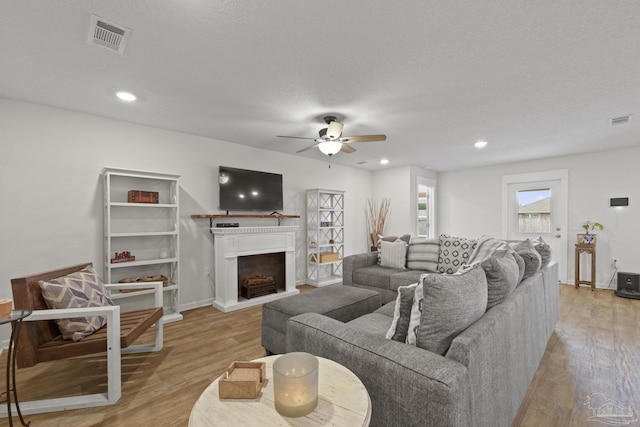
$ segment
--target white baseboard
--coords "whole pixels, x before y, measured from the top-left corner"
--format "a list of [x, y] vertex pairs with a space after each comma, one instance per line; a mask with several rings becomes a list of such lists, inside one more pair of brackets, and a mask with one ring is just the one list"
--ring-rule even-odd
[[[596, 282], [596, 286], [594, 286], [598, 289], [604, 289], [615, 290], [616, 288], [614, 287], [612, 283], [610, 288], [609, 285], [610, 284], [600, 283]], [[568, 280], [567, 283], [569, 285], [575, 286], [575, 281], [573, 280]], [[586, 285], [582, 284], [581, 287], [588, 287], [588, 285]]]
[[198, 301], [180, 305], [180, 310], [182, 311], [186, 311], [203, 307], [208, 306], [212, 306], [214, 300], [213, 298], [209, 298], [209, 299]]

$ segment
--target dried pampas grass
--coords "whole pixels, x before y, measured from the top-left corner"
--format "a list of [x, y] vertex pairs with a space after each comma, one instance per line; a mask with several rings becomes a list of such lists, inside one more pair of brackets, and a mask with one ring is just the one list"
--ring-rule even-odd
[[371, 246], [375, 247], [377, 244], [378, 235], [382, 235], [384, 231], [385, 223], [388, 218], [390, 210], [390, 199], [383, 199], [379, 202], [368, 198], [367, 202], [368, 208], [367, 225]]

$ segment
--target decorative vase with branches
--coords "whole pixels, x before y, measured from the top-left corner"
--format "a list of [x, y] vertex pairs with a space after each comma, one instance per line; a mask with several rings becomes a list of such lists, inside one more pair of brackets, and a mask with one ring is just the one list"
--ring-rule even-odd
[[371, 247], [375, 247], [377, 244], [378, 235], [382, 235], [384, 231], [385, 225], [389, 215], [390, 209], [390, 199], [385, 198], [378, 202], [369, 198], [367, 201], [368, 210], [367, 225]]

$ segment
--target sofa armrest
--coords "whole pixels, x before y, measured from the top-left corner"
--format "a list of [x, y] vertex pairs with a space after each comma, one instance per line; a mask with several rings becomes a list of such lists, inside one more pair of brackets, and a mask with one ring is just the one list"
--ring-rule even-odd
[[287, 323], [287, 351], [302, 351], [333, 360], [347, 367], [361, 380], [369, 392], [372, 403], [372, 426], [400, 425], [405, 426], [426, 425], [467, 426], [471, 424], [469, 379], [467, 369], [462, 365], [437, 354], [413, 346], [360, 332], [343, 323], [316, 313], [307, 313], [290, 318]]
[[344, 258], [343, 263], [343, 285], [353, 286], [353, 272], [357, 269], [370, 266], [376, 265], [377, 261], [377, 252], [369, 252], [371, 253], [366, 253], [354, 255], [350, 255]]

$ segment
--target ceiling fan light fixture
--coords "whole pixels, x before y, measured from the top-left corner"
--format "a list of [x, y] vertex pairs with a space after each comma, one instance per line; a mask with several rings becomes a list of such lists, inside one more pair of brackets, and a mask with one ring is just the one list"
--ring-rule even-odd
[[330, 140], [328, 141], [324, 141], [320, 143], [319, 143], [318, 147], [321, 152], [326, 155], [332, 156], [340, 151], [342, 147], [342, 143], [340, 141], [334, 140]]
[[331, 121], [329, 124], [327, 129], [326, 136], [330, 138], [331, 139], [337, 139], [341, 136], [344, 125], [342, 123], [335, 121]]

